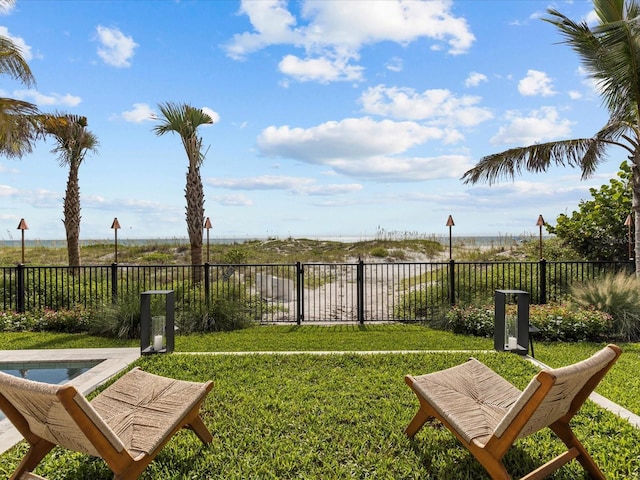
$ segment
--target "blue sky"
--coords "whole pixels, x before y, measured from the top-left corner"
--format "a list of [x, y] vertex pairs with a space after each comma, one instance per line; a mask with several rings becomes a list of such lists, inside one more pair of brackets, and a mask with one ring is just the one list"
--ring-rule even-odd
[[[288, 237], [369, 237], [380, 231], [448, 236], [447, 217], [454, 216], [453, 236], [538, 234], [538, 214], [553, 224], [559, 213], [571, 213], [590, 192], [616, 174], [625, 152], [613, 150], [593, 178], [583, 182], [577, 169], [555, 169], [545, 174], [528, 174], [492, 185], [464, 185], [459, 178], [483, 156], [530, 143], [591, 136], [606, 123], [607, 114], [593, 85], [582, 72], [576, 54], [564, 43], [554, 26], [541, 20], [550, 6], [578, 21], [593, 16], [591, 1], [555, 2], [517, 0], [415, 1], [322, 1], [88, 0], [18, 0], [14, 8], [0, 16], [0, 34], [10, 37], [22, 47], [38, 84], [31, 90], [3, 75], [0, 95], [32, 101], [43, 111], [84, 115], [100, 143], [97, 154], [89, 154], [81, 167], [82, 239], [113, 239], [112, 222], [116, 216], [122, 226], [117, 238], [186, 238], [184, 186], [187, 161], [178, 136], [153, 134], [158, 103], [177, 102], [208, 110], [216, 124], [200, 128], [207, 154], [201, 170], [205, 193], [205, 213], [213, 223], [211, 238]], [[51, 151], [53, 144], [41, 141], [34, 152], [20, 160], [0, 158], [0, 239], [19, 239], [18, 222], [24, 217], [29, 227], [27, 239], [63, 239], [62, 206], [67, 174]]]

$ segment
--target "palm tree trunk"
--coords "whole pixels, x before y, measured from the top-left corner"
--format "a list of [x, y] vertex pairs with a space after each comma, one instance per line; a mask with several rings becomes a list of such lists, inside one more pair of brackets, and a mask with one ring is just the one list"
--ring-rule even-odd
[[634, 253], [636, 277], [640, 278], [640, 242], [638, 241], [640, 238], [640, 160], [640, 150], [637, 150], [632, 161], [632, 205], [634, 221]]
[[78, 175], [79, 165], [72, 162], [69, 167], [69, 172], [63, 208], [65, 229], [67, 242], [68, 256], [69, 266], [78, 266], [81, 264], [80, 255], [79, 236], [80, 228], [80, 197]]
[[192, 279], [194, 283], [198, 283], [202, 280], [203, 272], [202, 246], [203, 242], [204, 206], [204, 193], [199, 168], [194, 165], [190, 165], [187, 175], [185, 194], [187, 202], [187, 209], [186, 218], [191, 251]]

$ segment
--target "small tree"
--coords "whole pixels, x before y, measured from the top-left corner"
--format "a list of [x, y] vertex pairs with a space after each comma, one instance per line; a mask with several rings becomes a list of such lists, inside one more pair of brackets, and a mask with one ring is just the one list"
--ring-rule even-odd
[[188, 168], [186, 178], [185, 196], [187, 202], [186, 219], [191, 251], [191, 261], [193, 268], [193, 282], [198, 283], [202, 277], [202, 252], [204, 221], [204, 195], [200, 169], [206, 155], [202, 151], [202, 138], [198, 136], [197, 128], [204, 124], [213, 124], [213, 119], [202, 110], [186, 104], [176, 104], [170, 102], [158, 105], [162, 115], [156, 118], [161, 122], [152, 129], [159, 137], [170, 132], [179, 134], [188, 159]]
[[79, 168], [88, 151], [96, 151], [98, 144], [97, 137], [87, 129], [87, 118], [82, 116], [66, 114], [40, 116], [42, 127], [46, 133], [55, 139], [56, 145], [52, 152], [58, 154], [61, 166], [69, 166], [69, 171], [63, 207], [64, 215], [63, 222], [65, 226], [68, 254], [69, 266], [80, 266], [80, 247], [79, 243], [80, 223], [81, 218], [79, 178]]
[[630, 184], [632, 175], [631, 170], [627, 162], [623, 162], [618, 177], [610, 180], [609, 184], [602, 185], [600, 189], [591, 188], [590, 192], [593, 199], [580, 202], [578, 211], [574, 211], [570, 216], [562, 214], [557, 217], [557, 226], [547, 226], [548, 231], [556, 236], [587, 260], [620, 260], [628, 258], [628, 229], [623, 223], [632, 210]]

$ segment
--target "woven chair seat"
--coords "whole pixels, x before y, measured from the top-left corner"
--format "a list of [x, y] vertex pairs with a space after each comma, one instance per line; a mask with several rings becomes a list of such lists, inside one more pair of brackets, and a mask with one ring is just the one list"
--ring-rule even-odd
[[483, 446], [491, 436], [496, 427], [521, 394], [519, 390], [492, 370], [477, 360], [472, 358], [466, 363], [434, 373], [414, 377], [414, 387], [430, 404], [467, 442], [475, 441]]
[[149, 374], [141, 370], [134, 370], [92, 400], [91, 405], [100, 416], [122, 442], [125, 448], [135, 457], [141, 454], [149, 454], [155, 450], [163, 439], [166, 432], [175, 428], [192, 409], [205, 392], [204, 384], [177, 380]]

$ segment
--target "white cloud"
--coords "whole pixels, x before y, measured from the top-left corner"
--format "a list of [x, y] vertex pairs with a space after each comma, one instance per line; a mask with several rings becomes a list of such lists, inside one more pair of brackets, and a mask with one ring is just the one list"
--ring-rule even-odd
[[[449, 54], [455, 55], [467, 52], [475, 39], [464, 18], [454, 16], [451, 11], [453, 2], [449, 0], [362, 2], [328, 1], [307, 0], [301, 4], [300, 20], [287, 9], [287, 2], [283, 0], [243, 0], [239, 13], [248, 17], [254, 31], [236, 34], [225, 47], [228, 56], [237, 60], [243, 59], [251, 53], [273, 45], [286, 45], [304, 50], [305, 58], [291, 54], [285, 55], [279, 65], [280, 71], [293, 78], [305, 81], [316, 80], [325, 82], [329, 81], [361, 79], [362, 67], [349, 63], [359, 58], [359, 51], [363, 46], [389, 41], [405, 45], [422, 38], [427, 38], [439, 45], [447, 45]], [[395, 62], [389, 69], [399, 68]]]
[[279, 70], [285, 74], [295, 78], [299, 81], [303, 82], [310, 81], [318, 81], [321, 83], [326, 83], [334, 81], [359, 81], [363, 79], [362, 72], [364, 68], [348, 64], [348, 59], [344, 58], [333, 59], [326, 57], [301, 59], [293, 55], [287, 55], [281, 61], [278, 66]]
[[458, 177], [470, 166], [467, 157], [457, 155], [434, 157], [410, 157], [405, 154], [411, 148], [432, 140], [451, 142], [459, 139], [459, 135], [446, 129], [425, 126], [414, 122], [396, 122], [389, 120], [377, 122], [367, 117], [346, 119], [339, 122], [328, 122], [308, 129], [270, 126], [258, 136], [257, 143], [262, 154], [271, 157], [291, 158], [312, 164], [328, 166], [339, 173], [356, 177], [383, 180], [413, 181], [446, 177]]
[[236, 190], [279, 190], [290, 191], [298, 194], [319, 196], [345, 194], [361, 190], [363, 187], [359, 184], [340, 184], [318, 185], [315, 179], [311, 178], [283, 176], [264, 175], [264, 176], [253, 177], [234, 179], [221, 179], [215, 178], [207, 179], [206, 183], [211, 186], [218, 188], [224, 188]]
[[122, 113], [121, 116], [125, 121], [135, 123], [141, 123], [145, 121], [153, 121], [154, 112], [148, 104], [144, 103], [133, 103], [133, 109]]
[[19, 194], [19, 191], [14, 187], [7, 185], [0, 185], [0, 197], [13, 197]]
[[552, 81], [545, 72], [534, 70], [528, 70], [527, 76], [520, 80], [518, 85], [518, 89], [521, 94], [525, 96], [550, 96], [556, 94], [556, 93], [553, 89]]
[[221, 205], [224, 206], [243, 206], [245, 207], [253, 205], [253, 201], [244, 195], [240, 194], [229, 195], [217, 196], [209, 197], [216, 201]]
[[264, 176], [235, 179], [224, 179], [212, 178], [207, 180], [207, 184], [215, 187], [222, 188], [242, 190], [289, 190], [295, 188], [297, 185], [313, 183], [315, 180], [311, 178], [291, 177], [286, 176], [264, 175]]
[[[575, 178], [570, 181], [545, 177], [545, 181], [521, 180], [497, 182], [490, 186], [483, 184], [471, 187], [467, 191], [470, 197], [466, 203], [481, 205], [485, 208], [503, 207], [515, 203], [528, 204], [531, 198], [536, 198], [536, 206], [552, 205], [559, 204], [566, 206], [566, 202], [573, 202], [577, 196], [588, 197], [589, 189], [593, 186], [579, 181], [579, 178]], [[552, 219], [544, 217], [548, 221]]]
[[217, 112], [212, 109], [208, 107], [202, 107], [201, 110], [205, 113], [210, 116], [213, 122], [213, 124], [217, 124], [220, 120], [220, 116]]
[[7, 165], [1, 164], [0, 165], [0, 173], [11, 174], [16, 174], [20, 172], [21, 171], [14, 167], [8, 167]]
[[269, 156], [295, 158], [315, 163], [322, 163], [323, 159], [349, 157], [367, 157], [372, 155], [401, 153], [412, 147], [433, 139], [442, 139], [446, 134], [440, 129], [423, 126], [414, 122], [395, 122], [388, 120], [377, 122], [367, 117], [362, 118], [350, 118], [340, 121], [327, 122], [308, 129], [270, 126], [259, 135], [257, 143], [262, 153]]
[[482, 82], [487, 82], [488, 80], [487, 76], [481, 73], [477, 72], [471, 72], [465, 81], [465, 86], [468, 87], [473, 87], [477, 86]]
[[234, 35], [233, 40], [225, 48], [228, 56], [237, 60], [241, 60], [248, 54], [274, 44], [290, 44], [299, 45], [302, 41], [302, 36], [295, 30], [296, 19], [286, 8], [286, 0], [272, 0], [250, 1], [242, 0], [239, 14], [247, 15], [254, 29], [254, 33], [246, 32]]
[[395, 57], [388, 61], [385, 67], [389, 70], [395, 72], [401, 72], [403, 69], [403, 61], [400, 57]]
[[82, 100], [80, 97], [69, 94], [63, 94], [54, 93], [46, 95], [36, 90], [28, 89], [30, 90], [18, 90], [14, 91], [14, 96], [19, 99], [27, 100], [41, 107], [44, 106], [55, 106], [74, 107], [80, 104]]
[[25, 40], [21, 37], [15, 36], [10, 34], [8, 28], [4, 26], [0, 26], [0, 35], [9, 39], [18, 47], [23, 57], [27, 61], [32, 60], [33, 56], [31, 52], [31, 47], [26, 44]]
[[509, 123], [505, 126], [501, 127], [497, 135], [491, 138], [491, 143], [496, 144], [517, 144], [520, 146], [530, 145], [539, 142], [545, 142], [568, 137], [571, 132], [571, 126], [573, 123], [568, 120], [559, 118], [559, 115], [555, 107], [541, 107], [540, 109], [530, 112], [526, 117], [517, 112], [507, 112], [507, 119]]
[[131, 66], [131, 60], [134, 54], [134, 50], [138, 46], [130, 36], [125, 36], [121, 31], [116, 28], [112, 28], [104, 27], [99, 25], [96, 29], [98, 41], [100, 42], [97, 52], [106, 64], [119, 68]]
[[467, 157], [460, 155], [445, 155], [436, 157], [423, 157], [377, 156], [364, 159], [360, 158], [351, 159], [347, 158], [331, 160], [326, 163], [340, 173], [358, 178], [384, 182], [390, 181], [407, 182], [421, 181], [451, 178], [460, 178], [472, 165]]
[[582, 98], [582, 96], [583, 96], [581, 92], [573, 90], [572, 90], [568, 92], [569, 97], [573, 100], [577, 100]]
[[591, 10], [585, 17], [584, 21], [585, 20], [587, 24], [591, 27], [595, 26], [600, 23], [600, 20], [598, 16], [595, 11], [596, 10]]
[[487, 109], [476, 106], [482, 99], [476, 96], [467, 96], [457, 97], [448, 90], [444, 89], [432, 89], [419, 93], [409, 88], [389, 87], [380, 85], [367, 89], [360, 97], [364, 112], [384, 116], [389, 116], [397, 119], [418, 120], [427, 120], [434, 124], [445, 125], [453, 128], [461, 126], [468, 127], [477, 125], [492, 118], [493, 114]]

